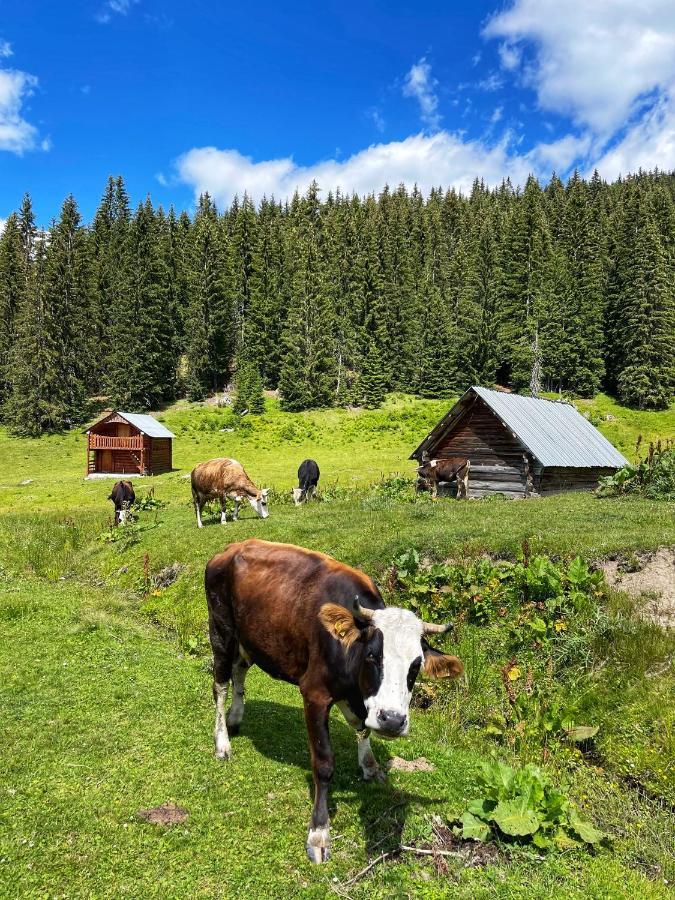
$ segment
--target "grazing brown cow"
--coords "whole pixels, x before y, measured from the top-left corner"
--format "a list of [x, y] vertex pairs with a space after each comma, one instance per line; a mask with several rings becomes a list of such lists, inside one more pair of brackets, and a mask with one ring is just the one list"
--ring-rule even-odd
[[452, 457], [445, 459], [436, 459], [424, 460], [417, 470], [419, 482], [425, 483], [433, 497], [437, 498], [438, 486], [439, 482], [450, 482], [456, 479], [457, 483], [457, 498], [465, 498], [468, 493], [468, 484], [470, 469], [470, 461], [461, 457]]
[[191, 475], [192, 494], [196, 512], [198, 527], [202, 527], [201, 513], [206, 502], [216, 499], [220, 500], [221, 508], [221, 524], [226, 524], [226, 502], [228, 498], [234, 500], [233, 522], [237, 520], [240, 502], [247, 500], [258, 515], [263, 519], [268, 517], [268, 489], [259, 490], [248, 476], [239, 462], [229, 458], [218, 458], [200, 464], [193, 469]]
[[114, 503], [114, 525], [117, 526], [120, 524], [125, 525], [129, 517], [131, 507], [135, 501], [135, 493], [132, 483], [127, 480], [116, 482], [108, 498]]
[[[329, 735], [329, 712], [336, 703], [350, 726], [356, 730], [359, 762], [365, 780], [384, 778], [368, 743], [370, 731], [389, 738], [407, 735], [409, 724], [409, 707], [413, 686], [421, 668], [430, 677], [456, 677], [464, 670], [459, 659], [431, 649], [424, 636], [445, 631], [451, 626], [424, 623], [408, 610], [386, 607], [376, 586], [370, 577], [323, 554], [291, 545], [251, 539], [232, 544], [208, 563], [205, 574], [210, 638], [213, 652], [216, 713], [214, 737], [216, 758], [227, 759], [232, 755], [228, 732], [237, 733], [244, 714], [244, 685], [247, 669], [255, 663], [271, 676], [298, 685], [303, 698], [315, 790], [314, 804], [306, 846], [311, 862], [323, 862], [330, 857], [328, 790], [335, 763]], [[232, 703], [226, 717], [225, 707], [230, 679], [233, 687]]]

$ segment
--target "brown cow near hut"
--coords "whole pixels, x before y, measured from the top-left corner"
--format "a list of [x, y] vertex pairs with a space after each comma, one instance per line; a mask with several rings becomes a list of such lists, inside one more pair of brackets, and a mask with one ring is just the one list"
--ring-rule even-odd
[[[244, 684], [248, 668], [255, 664], [273, 677], [298, 686], [303, 699], [315, 789], [314, 806], [305, 847], [310, 860], [321, 864], [330, 857], [328, 791], [334, 768], [334, 757], [329, 734], [330, 709], [336, 704], [356, 734], [359, 763], [366, 781], [384, 778], [369, 744], [370, 731], [387, 738], [402, 737], [408, 733], [410, 700], [419, 671], [433, 678], [458, 677], [464, 669], [459, 658], [432, 649], [426, 636], [448, 632], [450, 626], [423, 622], [412, 611], [386, 606], [372, 578], [324, 554], [293, 545], [250, 539], [229, 545], [224, 552], [213, 557], [206, 567], [205, 580], [214, 668], [213, 694], [216, 705], [215, 754], [218, 759], [231, 758], [230, 735], [238, 731], [244, 715]], [[226, 714], [229, 681], [233, 687], [232, 705]]]
[[457, 498], [466, 498], [468, 491], [468, 483], [470, 468], [470, 462], [464, 457], [451, 457], [444, 459], [424, 459], [417, 469], [418, 477], [418, 488], [423, 487], [429, 490], [433, 498], [437, 497], [439, 483], [443, 482], [448, 483], [457, 482]]
[[218, 458], [200, 464], [191, 471], [191, 486], [198, 527], [203, 527], [201, 513], [206, 502], [219, 499], [221, 507], [221, 524], [226, 524], [226, 502], [228, 498], [234, 501], [233, 521], [237, 521], [240, 503], [244, 500], [248, 501], [259, 517], [268, 518], [268, 489], [259, 490], [246, 473], [242, 465], [236, 460], [229, 458]]

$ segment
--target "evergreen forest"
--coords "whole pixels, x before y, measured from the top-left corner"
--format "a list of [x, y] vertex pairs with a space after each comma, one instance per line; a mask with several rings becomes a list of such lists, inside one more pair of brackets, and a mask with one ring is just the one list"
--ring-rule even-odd
[[91, 224], [83, 222], [74, 197], [68, 197], [48, 230], [38, 228], [29, 195], [8, 219], [0, 240], [0, 417], [11, 432], [32, 437], [87, 421], [94, 398], [106, 398], [110, 406], [135, 411], [154, 409], [181, 396], [196, 401], [235, 384], [237, 408], [260, 412], [263, 389], [278, 390], [283, 408], [292, 411], [336, 405], [378, 406], [387, 391], [403, 391], [425, 397], [447, 397], [475, 384], [499, 384], [512, 389], [589, 397], [604, 389], [624, 404], [642, 409], [665, 408], [675, 392], [675, 174], [641, 173], [611, 183], [574, 174], [565, 185], [555, 174], [544, 187], [533, 176], [518, 190], [507, 181], [494, 190], [477, 181], [467, 196], [452, 190], [383, 189], [378, 196], [321, 195], [317, 184], [288, 201], [236, 199], [227, 210], [218, 210], [208, 195], [202, 196], [193, 215], [153, 206], [149, 198], [133, 211], [122, 177], [110, 178]]

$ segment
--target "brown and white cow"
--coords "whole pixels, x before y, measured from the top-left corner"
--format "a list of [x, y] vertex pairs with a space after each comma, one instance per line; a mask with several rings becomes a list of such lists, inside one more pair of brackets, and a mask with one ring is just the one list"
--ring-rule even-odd
[[[335, 763], [329, 735], [329, 712], [335, 703], [357, 735], [358, 759], [365, 780], [384, 778], [368, 742], [371, 731], [388, 739], [408, 734], [410, 697], [420, 669], [433, 678], [459, 676], [464, 669], [459, 659], [431, 649], [424, 635], [448, 631], [449, 626], [424, 623], [408, 610], [386, 607], [372, 578], [323, 554], [291, 545], [251, 539], [232, 544], [206, 565], [205, 580], [214, 668], [215, 730], [215, 757], [227, 760], [231, 754], [229, 735], [237, 732], [244, 714], [244, 683], [248, 668], [255, 663], [271, 676], [298, 685], [303, 699], [315, 790], [314, 805], [305, 849], [312, 862], [323, 862], [330, 857], [328, 790]], [[226, 715], [225, 709], [230, 679], [233, 687], [232, 705]]]
[[429, 488], [432, 497], [436, 498], [439, 482], [451, 482], [456, 479], [457, 483], [457, 498], [467, 498], [470, 467], [470, 461], [462, 457], [451, 457], [443, 459], [424, 459], [417, 469], [418, 479]]
[[226, 502], [228, 498], [234, 500], [233, 521], [237, 521], [240, 503], [244, 500], [248, 501], [259, 517], [267, 518], [269, 514], [268, 505], [268, 489], [258, 489], [248, 476], [239, 462], [230, 458], [218, 458], [200, 464], [191, 471], [191, 485], [198, 526], [203, 527], [201, 515], [205, 503], [211, 500], [219, 500], [221, 507], [221, 524], [226, 524]]

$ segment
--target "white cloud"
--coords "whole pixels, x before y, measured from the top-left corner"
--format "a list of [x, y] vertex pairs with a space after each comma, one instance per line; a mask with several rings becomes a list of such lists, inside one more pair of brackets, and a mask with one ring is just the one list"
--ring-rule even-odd
[[0, 40], [0, 58], [8, 58], [12, 56], [13, 52], [10, 43], [4, 40]]
[[368, 111], [368, 115], [375, 127], [377, 131], [381, 133], [385, 131], [386, 124], [385, 120], [381, 112], [378, 108], [374, 107]]
[[214, 147], [194, 148], [179, 158], [176, 164], [177, 179], [193, 188], [196, 197], [207, 191], [221, 207], [226, 207], [236, 194], [241, 197], [246, 191], [254, 200], [273, 196], [280, 200], [290, 197], [296, 189], [302, 193], [315, 179], [324, 193], [340, 188], [343, 193], [366, 194], [379, 191], [386, 183], [393, 187], [401, 183], [411, 187], [416, 183], [424, 193], [437, 186], [469, 191], [476, 176], [489, 184], [496, 185], [509, 176], [514, 184], [523, 184], [530, 172], [546, 178], [553, 167], [562, 172], [573, 160], [573, 154], [584, 149], [583, 141], [572, 137], [541, 145], [526, 153], [515, 153], [510, 135], [494, 145], [464, 139], [444, 130], [432, 135], [421, 133], [399, 141], [372, 145], [343, 161], [332, 159], [301, 167], [291, 157], [256, 162], [233, 149], [221, 150]]
[[629, 128], [618, 142], [604, 153], [594, 166], [589, 166], [589, 171], [596, 167], [602, 176], [607, 179], [614, 179], [619, 175], [625, 175], [641, 168], [647, 170], [657, 168], [671, 172], [675, 166], [675, 90], [671, 89], [667, 95], [661, 97], [651, 109], [636, 123]]
[[421, 121], [432, 130], [439, 129], [441, 118], [438, 112], [438, 98], [435, 91], [438, 83], [431, 73], [431, 66], [423, 56], [419, 61], [412, 66], [406, 76], [403, 87], [404, 96], [416, 99], [419, 105]]
[[503, 113], [503, 106], [497, 106], [494, 110], [490, 118], [490, 124], [494, 125], [498, 123], [502, 119]]
[[481, 90], [492, 92], [499, 90], [503, 87], [503, 78], [497, 73], [491, 73], [489, 76], [479, 81], [476, 86]]
[[[512, 5], [489, 20], [484, 29], [484, 36], [506, 39], [500, 53], [502, 63], [507, 70], [519, 68], [526, 82], [536, 89], [540, 107], [570, 116], [576, 124], [591, 128], [594, 133], [608, 137], [644, 106], [645, 99], [653, 92], [669, 91], [675, 77], [675, 4], [670, 0], [641, 0], [640, 4], [625, 0], [570, 0], [514, 0]], [[525, 65], [514, 55], [529, 43], [534, 49], [534, 59]]]
[[31, 96], [38, 83], [37, 78], [30, 74], [18, 70], [8, 69], [0, 69], [0, 150], [21, 154], [34, 148], [37, 142], [37, 129], [24, 118], [22, 108], [27, 98]]
[[7, 219], [5, 218], [1, 218], [0, 216], [0, 236], [3, 233], [6, 225]]
[[113, 15], [119, 15], [126, 16], [134, 5], [138, 4], [139, 0], [107, 0], [102, 10], [96, 16], [97, 21], [102, 24], [106, 24], [110, 22]]
[[522, 49], [517, 45], [506, 42], [501, 44], [498, 49], [501, 65], [508, 71], [512, 71], [518, 68], [520, 64], [522, 56]]

